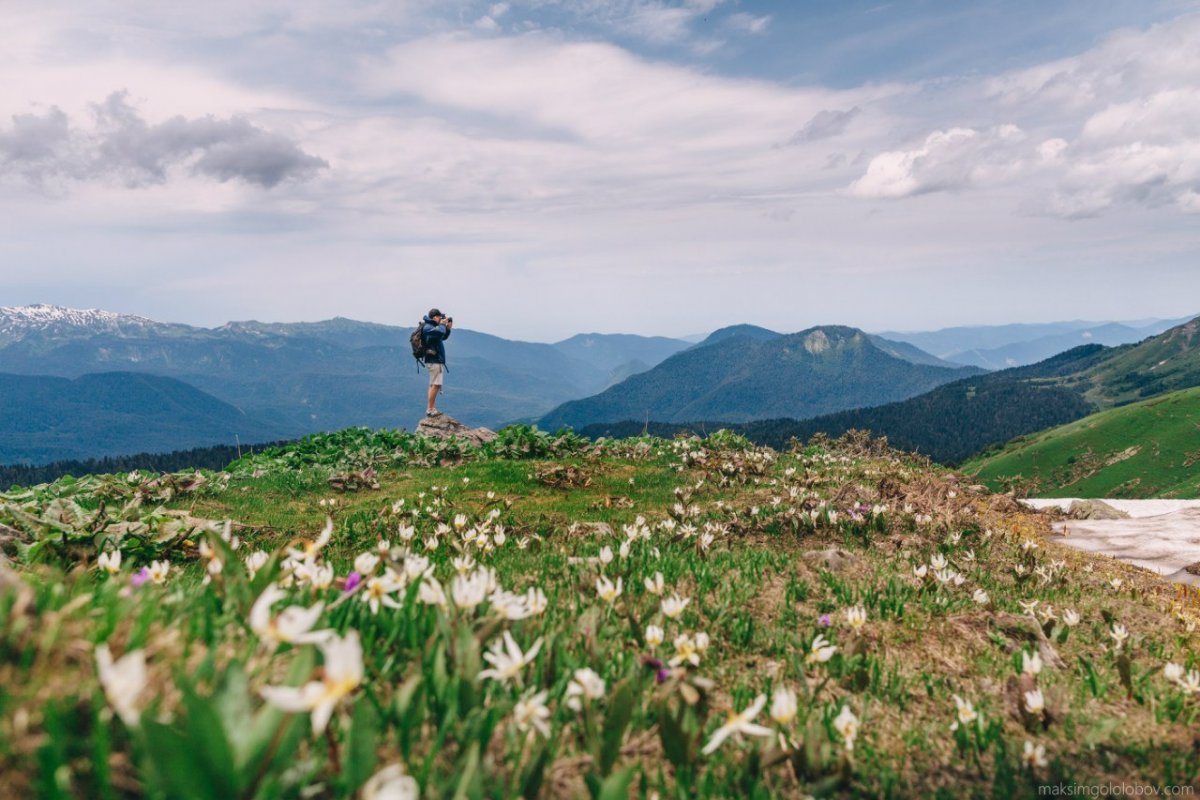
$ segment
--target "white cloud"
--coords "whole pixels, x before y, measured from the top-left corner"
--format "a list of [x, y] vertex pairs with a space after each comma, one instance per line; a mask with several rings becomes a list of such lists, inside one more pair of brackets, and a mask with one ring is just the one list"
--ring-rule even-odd
[[1028, 149], [1027, 136], [1015, 125], [1005, 125], [989, 131], [981, 131], [969, 128], [955, 128], [931, 132], [919, 146], [912, 149], [884, 152], [872, 158], [864, 175], [849, 186], [850, 194], [866, 198], [895, 198], [931, 192], [963, 189], [975, 185], [1004, 180], [1019, 172], [1023, 166], [1022, 151]]
[[[1141, 31], [1123, 31], [1076, 57], [951, 88], [949, 108], [966, 115], [974, 98], [985, 97], [984, 112], [1004, 120], [985, 131], [973, 126], [952, 125], [932, 131], [917, 145], [877, 153], [861, 177], [849, 185], [850, 193], [864, 198], [899, 197], [938, 191], [1016, 189], [1025, 193], [1021, 207], [1070, 218], [1095, 216], [1119, 206], [1170, 207], [1191, 212], [1195, 192], [1200, 190], [1200, 47], [1200, 16], [1187, 16]], [[1024, 129], [1024, 137], [1004, 133]]]

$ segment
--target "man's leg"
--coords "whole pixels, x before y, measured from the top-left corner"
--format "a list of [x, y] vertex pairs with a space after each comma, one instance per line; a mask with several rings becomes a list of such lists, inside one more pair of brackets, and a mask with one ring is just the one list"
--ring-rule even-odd
[[429, 366], [430, 381], [427, 406], [427, 414], [437, 414], [436, 399], [442, 389], [444, 378], [444, 367], [439, 364], [433, 364]]

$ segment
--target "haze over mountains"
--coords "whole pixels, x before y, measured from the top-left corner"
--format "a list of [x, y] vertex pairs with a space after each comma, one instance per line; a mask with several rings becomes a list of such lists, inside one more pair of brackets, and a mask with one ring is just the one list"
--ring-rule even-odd
[[[953, 464], [1013, 438], [1078, 420], [1094, 412], [1200, 385], [1200, 317], [1137, 344], [1108, 348], [1101, 345], [1084, 345], [1035, 364], [975, 376], [945, 384], [907, 400], [804, 419], [776, 419], [748, 422], [735, 429], [757, 442], [783, 448], [792, 437], [804, 441], [818, 432], [837, 437], [851, 429], [867, 430], [878, 436], [887, 436], [892, 446], [925, 454], [938, 461]], [[581, 429], [587, 435], [626, 435], [640, 431], [644, 424], [632, 419], [622, 424], [594, 424]], [[650, 425], [650, 432], [666, 436], [681, 430], [710, 431], [722, 425], [720, 420], [694, 421], [681, 425]]]
[[919, 394], [943, 383], [980, 373], [980, 369], [945, 364], [907, 345], [883, 342], [857, 329], [839, 326], [825, 326], [787, 335], [743, 326], [719, 331], [692, 348], [668, 358], [651, 370], [635, 375], [593, 397], [567, 402], [538, 421], [546, 429], [634, 419], [668, 422], [713, 419], [736, 422], [775, 416], [809, 417], [844, 409], [879, 404]]
[[[411, 328], [340, 319], [311, 323], [236, 322], [212, 329], [165, 323], [110, 313], [39, 306], [0, 309], [0, 373], [71, 378], [112, 371], [146, 373], [175, 379], [246, 414], [246, 433], [231, 425], [221, 442], [269, 433], [269, 439], [358, 425], [393, 427], [413, 424], [423, 411], [426, 374], [418, 371], [407, 344]], [[580, 335], [557, 345], [515, 341], [459, 328], [450, 341], [448, 397], [456, 415], [469, 424], [497, 426], [515, 418], [543, 413], [563, 401], [602, 390], [623, 370], [647, 368], [689, 343], [659, 337]], [[87, 457], [131, 452], [110, 439], [101, 447], [82, 437], [77, 451], [66, 456], [58, 443], [39, 456], [0, 449], [0, 461], [47, 457]], [[185, 432], [191, 424], [181, 417], [179, 429]]]
[[[144, 451], [282, 438], [351, 426], [412, 427], [422, 410], [426, 373], [417, 371], [406, 342], [412, 328], [343, 319], [295, 323], [234, 322], [215, 328], [204, 328], [100, 311], [28, 306], [0, 309], [0, 407], [11, 410], [0, 419], [0, 463], [95, 457]], [[996, 347], [1014, 347], [1047, 339], [1049, 326], [1002, 326], [883, 336], [839, 326], [825, 326], [787, 335], [748, 324], [715, 330], [697, 343], [678, 339], [620, 334], [580, 334], [556, 343], [520, 342], [465, 329], [456, 329], [449, 343], [450, 379], [442, 406], [468, 424], [497, 426], [519, 419], [538, 419], [547, 427], [625, 420], [746, 422], [776, 417], [808, 417], [904, 400], [982, 372], [978, 366], [957, 364], [922, 349], [919, 343], [957, 354], [1014, 336], [1026, 337]], [[1083, 410], [1071, 402], [1047, 416], [1051, 424], [1072, 419], [1101, 401], [1089, 397]], [[1149, 329], [1165, 323], [1142, 321], [1136, 324], [1085, 328], [1066, 322], [1067, 335], [1103, 328]], [[135, 431], [135, 419], [158, 420]], [[120, 399], [110, 388], [128, 386]], [[1123, 391], [1144, 391], [1146, 383]], [[10, 380], [17, 375], [41, 380]]]
[[1137, 342], [1188, 321], [1190, 317], [1168, 320], [1141, 320], [1127, 323], [1113, 322], [1073, 321], [1042, 324], [1022, 324], [976, 327], [958, 327], [919, 333], [886, 332], [879, 335], [895, 341], [906, 342], [948, 361], [978, 366], [990, 370], [998, 370], [1035, 363], [1075, 347], [1088, 344], [1115, 346]]

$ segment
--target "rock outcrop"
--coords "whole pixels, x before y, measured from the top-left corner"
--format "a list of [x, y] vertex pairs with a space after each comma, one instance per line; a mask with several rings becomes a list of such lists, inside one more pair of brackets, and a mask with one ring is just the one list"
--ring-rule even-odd
[[493, 441], [498, 436], [495, 432], [485, 427], [471, 428], [446, 414], [442, 413], [435, 416], [425, 416], [416, 428], [416, 432], [433, 438], [446, 439], [457, 437], [468, 441], [477, 446]]
[[1130, 515], [1100, 500], [1090, 499], [1076, 500], [1071, 504], [1068, 514], [1070, 518], [1078, 520], [1105, 520], [1128, 519]]

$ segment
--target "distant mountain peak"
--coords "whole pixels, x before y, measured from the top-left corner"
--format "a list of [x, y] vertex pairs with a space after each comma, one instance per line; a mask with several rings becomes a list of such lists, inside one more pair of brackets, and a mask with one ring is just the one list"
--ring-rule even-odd
[[33, 304], [22, 306], [0, 307], [0, 344], [18, 341], [34, 334], [51, 334], [59, 336], [87, 336], [130, 329], [144, 329], [161, 325], [145, 317], [115, 313], [99, 309], [76, 309], [46, 304]]
[[760, 326], [744, 323], [719, 328], [711, 333], [694, 347], [702, 347], [735, 337], [745, 337], [760, 341], [766, 341], [772, 339], [779, 338], [782, 334]]

